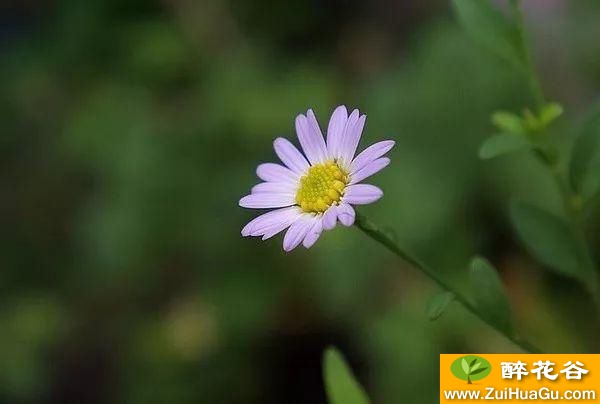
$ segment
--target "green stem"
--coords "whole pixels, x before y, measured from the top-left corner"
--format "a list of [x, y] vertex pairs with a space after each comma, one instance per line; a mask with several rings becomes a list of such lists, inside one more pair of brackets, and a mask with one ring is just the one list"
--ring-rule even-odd
[[361, 214], [357, 213], [355, 225], [366, 234], [384, 246], [399, 257], [420, 271], [440, 287], [440, 288], [453, 294], [455, 300], [463, 306], [470, 312], [482, 321], [512, 342], [523, 350], [530, 353], [543, 353], [543, 351], [525, 340], [515, 335], [507, 334], [500, 326], [496, 324], [480, 312], [478, 308], [447, 282], [435, 271], [430, 268], [417, 258], [407, 253], [389, 236], [385, 232], [381, 230], [373, 223]]
[[519, 0], [511, 0], [511, 6], [513, 14], [517, 24], [518, 44], [524, 63], [524, 68], [530, 90], [534, 100], [538, 114], [544, 105], [545, 101], [541, 85], [536, 74], [532, 56], [532, 52], [530, 48], [525, 29], [524, 17]]

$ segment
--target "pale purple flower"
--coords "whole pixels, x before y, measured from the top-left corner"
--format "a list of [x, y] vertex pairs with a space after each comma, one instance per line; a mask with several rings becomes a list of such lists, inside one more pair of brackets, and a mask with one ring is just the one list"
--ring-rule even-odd
[[259, 178], [264, 181], [253, 187], [250, 194], [240, 199], [239, 205], [246, 208], [273, 209], [249, 222], [241, 231], [243, 236], [261, 236], [264, 241], [288, 228], [283, 241], [284, 251], [290, 251], [302, 243], [307, 249], [316, 242], [323, 230], [333, 229], [338, 221], [345, 226], [351, 226], [356, 218], [352, 205], [370, 204], [383, 196], [382, 190], [375, 186], [359, 183], [390, 164], [390, 159], [384, 156], [394, 145], [394, 141], [388, 140], [375, 143], [355, 156], [367, 117], [356, 109], [348, 116], [346, 106], [338, 106], [330, 118], [325, 141], [313, 111], [309, 109], [305, 115], [298, 115], [295, 122], [296, 131], [304, 155], [288, 139], [278, 138], [274, 142], [275, 152], [284, 165], [269, 163], [260, 164], [256, 171]]

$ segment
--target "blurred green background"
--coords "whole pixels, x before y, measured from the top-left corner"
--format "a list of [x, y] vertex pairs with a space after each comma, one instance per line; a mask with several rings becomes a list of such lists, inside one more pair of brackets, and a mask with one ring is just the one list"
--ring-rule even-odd
[[[599, 351], [598, 328], [588, 321], [590, 299], [577, 283], [547, 272], [524, 251], [508, 221], [507, 206], [512, 195], [558, 212], [561, 207], [551, 178], [529, 154], [518, 154], [483, 163], [476, 158], [478, 145], [493, 132], [488, 115], [498, 108], [519, 112], [530, 103], [522, 78], [503, 62], [471, 42], [460, 29], [447, 1], [267, 0], [64, 0], [7, 0], [0, 7], [0, 403], [325, 403], [319, 363], [325, 346], [338, 345], [376, 403], [437, 403], [438, 355], [445, 352], [514, 352], [518, 349], [455, 304], [438, 322], [429, 322], [423, 308], [437, 288], [354, 228], [327, 232], [312, 249], [283, 253], [280, 237], [265, 242], [240, 237], [240, 228], [258, 213], [239, 208], [237, 202], [257, 180], [253, 171], [259, 162], [276, 160], [270, 142], [279, 135], [294, 139], [293, 118], [312, 107], [324, 128], [335, 105], [358, 107], [369, 115], [362, 145], [389, 138], [397, 141], [390, 166], [372, 180], [386, 192], [381, 202], [359, 209], [381, 225], [394, 227], [400, 241], [459, 286], [465, 284], [467, 263], [473, 254], [486, 255], [499, 269], [523, 333], [542, 347], [553, 352]], [[528, 29], [548, 99], [563, 102], [566, 112], [553, 136], [565, 153], [574, 136], [570, 128], [600, 93], [600, 4], [593, 0], [525, 0]], [[600, 215], [595, 214], [588, 227], [596, 255], [600, 249]]]

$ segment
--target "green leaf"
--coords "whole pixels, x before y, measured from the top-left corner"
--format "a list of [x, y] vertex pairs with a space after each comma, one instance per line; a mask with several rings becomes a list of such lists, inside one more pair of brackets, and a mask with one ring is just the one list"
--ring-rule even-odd
[[477, 358], [473, 359], [469, 365], [471, 367], [471, 369], [476, 362], [477, 362]]
[[473, 372], [481, 366], [481, 362], [479, 363], [478, 363], [471, 367], [470, 374], [474, 374]]
[[523, 112], [523, 121], [527, 132], [531, 134], [539, 133], [543, 131], [545, 127], [540, 118], [540, 117], [533, 112], [529, 108], [525, 108]]
[[511, 218], [513, 225], [529, 252], [548, 268], [565, 275], [585, 281], [586, 275], [580, 267], [578, 249], [576, 239], [567, 223], [562, 219], [539, 208], [526, 203], [513, 201], [511, 205]]
[[530, 143], [524, 136], [513, 134], [498, 134], [500, 135], [495, 135], [485, 140], [479, 150], [479, 157], [482, 159], [490, 159], [505, 154], [513, 152], [530, 147]]
[[485, 368], [481, 368], [475, 371], [471, 372], [470, 376], [478, 374], [488, 369], [487, 367], [483, 367]]
[[469, 375], [469, 366], [465, 358], [463, 358], [461, 362], [461, 366], [463, 371], [464, 371], [466, 375]]
[[563, 108], [561, 104], [555, 103], [548, 103], [543, 106], [541, 112], [540, 110], [539, 119], [543, 126], [546, 127], [563, 114]]
[[510, 112], [504, 111], [497, 111], [492, 114], [491, 120], [493, 124], [502, 132], [507, 133], [524, 135], [526, 131], [521, 117], [517, 115]]
[[495, 268], [486, 260], [480, 257], [476, 257], [471, 260], [470, 271], [471, 288], [476, 305], [484, 316], [508, 335], [512, 335], [512, 326], [510, 305], [505, 295], [501, 280]]
[[430, 320], [434, 321], [441, 317], [450, 303], [454, 300], [454, 294], [446, 291], [435, 294], [429, 301], [427, 307], [427, 314]]
[[571, 185], [575, 191], [585, 196], [590, 196], [600, 189], [600, 102], [587, 115], [582, 124], [571, 154], [569, 173]]
[[453, 4], [459, 19], [465, 30], [472, 39], [493, 52], [518, 66], [523, 66], [523, 59], [519, 44], [519, 35], [516, 25], [505, 17], [497, 10], [493, 8], [489, 0], [454, 0]]
[[339, 351], [334, 348], [329, 348], [324, 352], [323, 364], [324, 380], [329, 404], [369, 404], [370, 401], [363, 389], [356, 380], [352, 372]]

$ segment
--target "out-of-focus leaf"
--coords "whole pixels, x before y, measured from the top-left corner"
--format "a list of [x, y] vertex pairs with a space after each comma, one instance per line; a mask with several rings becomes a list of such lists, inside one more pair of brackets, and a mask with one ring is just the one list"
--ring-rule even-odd
[[600, 102], [588, 114], [584, 120], [573, 148], [570, 160], [570, 182], [573, 189], [585, 196], [593, 195], [600, 187]]
[[471, 375], [475, 375], [480, 373], [486, 370], [487, 369], [488, 369], [486, 366], [485, 368], [481, 368], [477, 370], [472, 371], [470, 374]]
[[539, 115], [539, 120], [544, 127], [546, 127], [563, 114], [563, 108], [561, 104], [555, 103], [549, 103], [544, 105]]
[[454, 294], [446, 291], [438, 293], [431, 297], [428, 303], [427, 308], [427, 314], [430, 320], [434, 321], [441, 317], [450, 303], [454, 300]]
[[516, 25], [501, 14], [498, 10], [494, 9], [489, 0], [454, 0], [453, 3], [459, 18], [466, 31], [473, 39], [497, 54], [506, 59], [519, 66], [523, 66], [523, 58], [518, 44], [519, 38], [518, 31]]
[[545, 128], [545, 126], [542, 122], [539, 116], [533, 112], [528, 108], [526, 108], [523, 113], [523, 120], [525, 128], [527, 133], [533, 134], [542, 132]]
[[[471, 370], [471, 374], [475, 374], [474, 371], [478, 369], [481, 365], [481, 361], [480, 363], [475, 363], [477, 364], [472, 365]], [[479, 373], [478, 371], [477, 373]]]
[[529, 141], [523, 136], [515, 134], [498, 134], [486, 139], [481, 146], [479, 150], [479, 157], [482, 159], [490, 159], [505, 154], [528, 148], [530, 145]]
[[537, 207], [521, 202], [514, 201], [511, 205], [511, 220], [520, 237], [532, 255], [549, 268], [564, 275], [583, 280], [586, 278], [579, 264], [577, 243], [570, 228], [562, 219]]
[[491, 120], [493, 124], [503, 133], [509, 133], [520, 134], [524, 135], [526, 131], [521, 117], [517, 115], [510, 112], [504, 111], [497, 111], [492, 114]]
[[334, 348], [329, 348], [324, 352], [323, 364], [324, 380], [329, 404], [368, 404], [371, 403], [362, 387], [356, 380], [351, 370], [338, 350]]
[[512, 334], [512, 326], [510, 306], [505, 294], [501, 280], [496, 270], [486, 259], [480, 257], [476, 257], [471, 261], [470, 268], [470, 277], [473, 297], [477, 306], [483, 315], [509, 335]]

